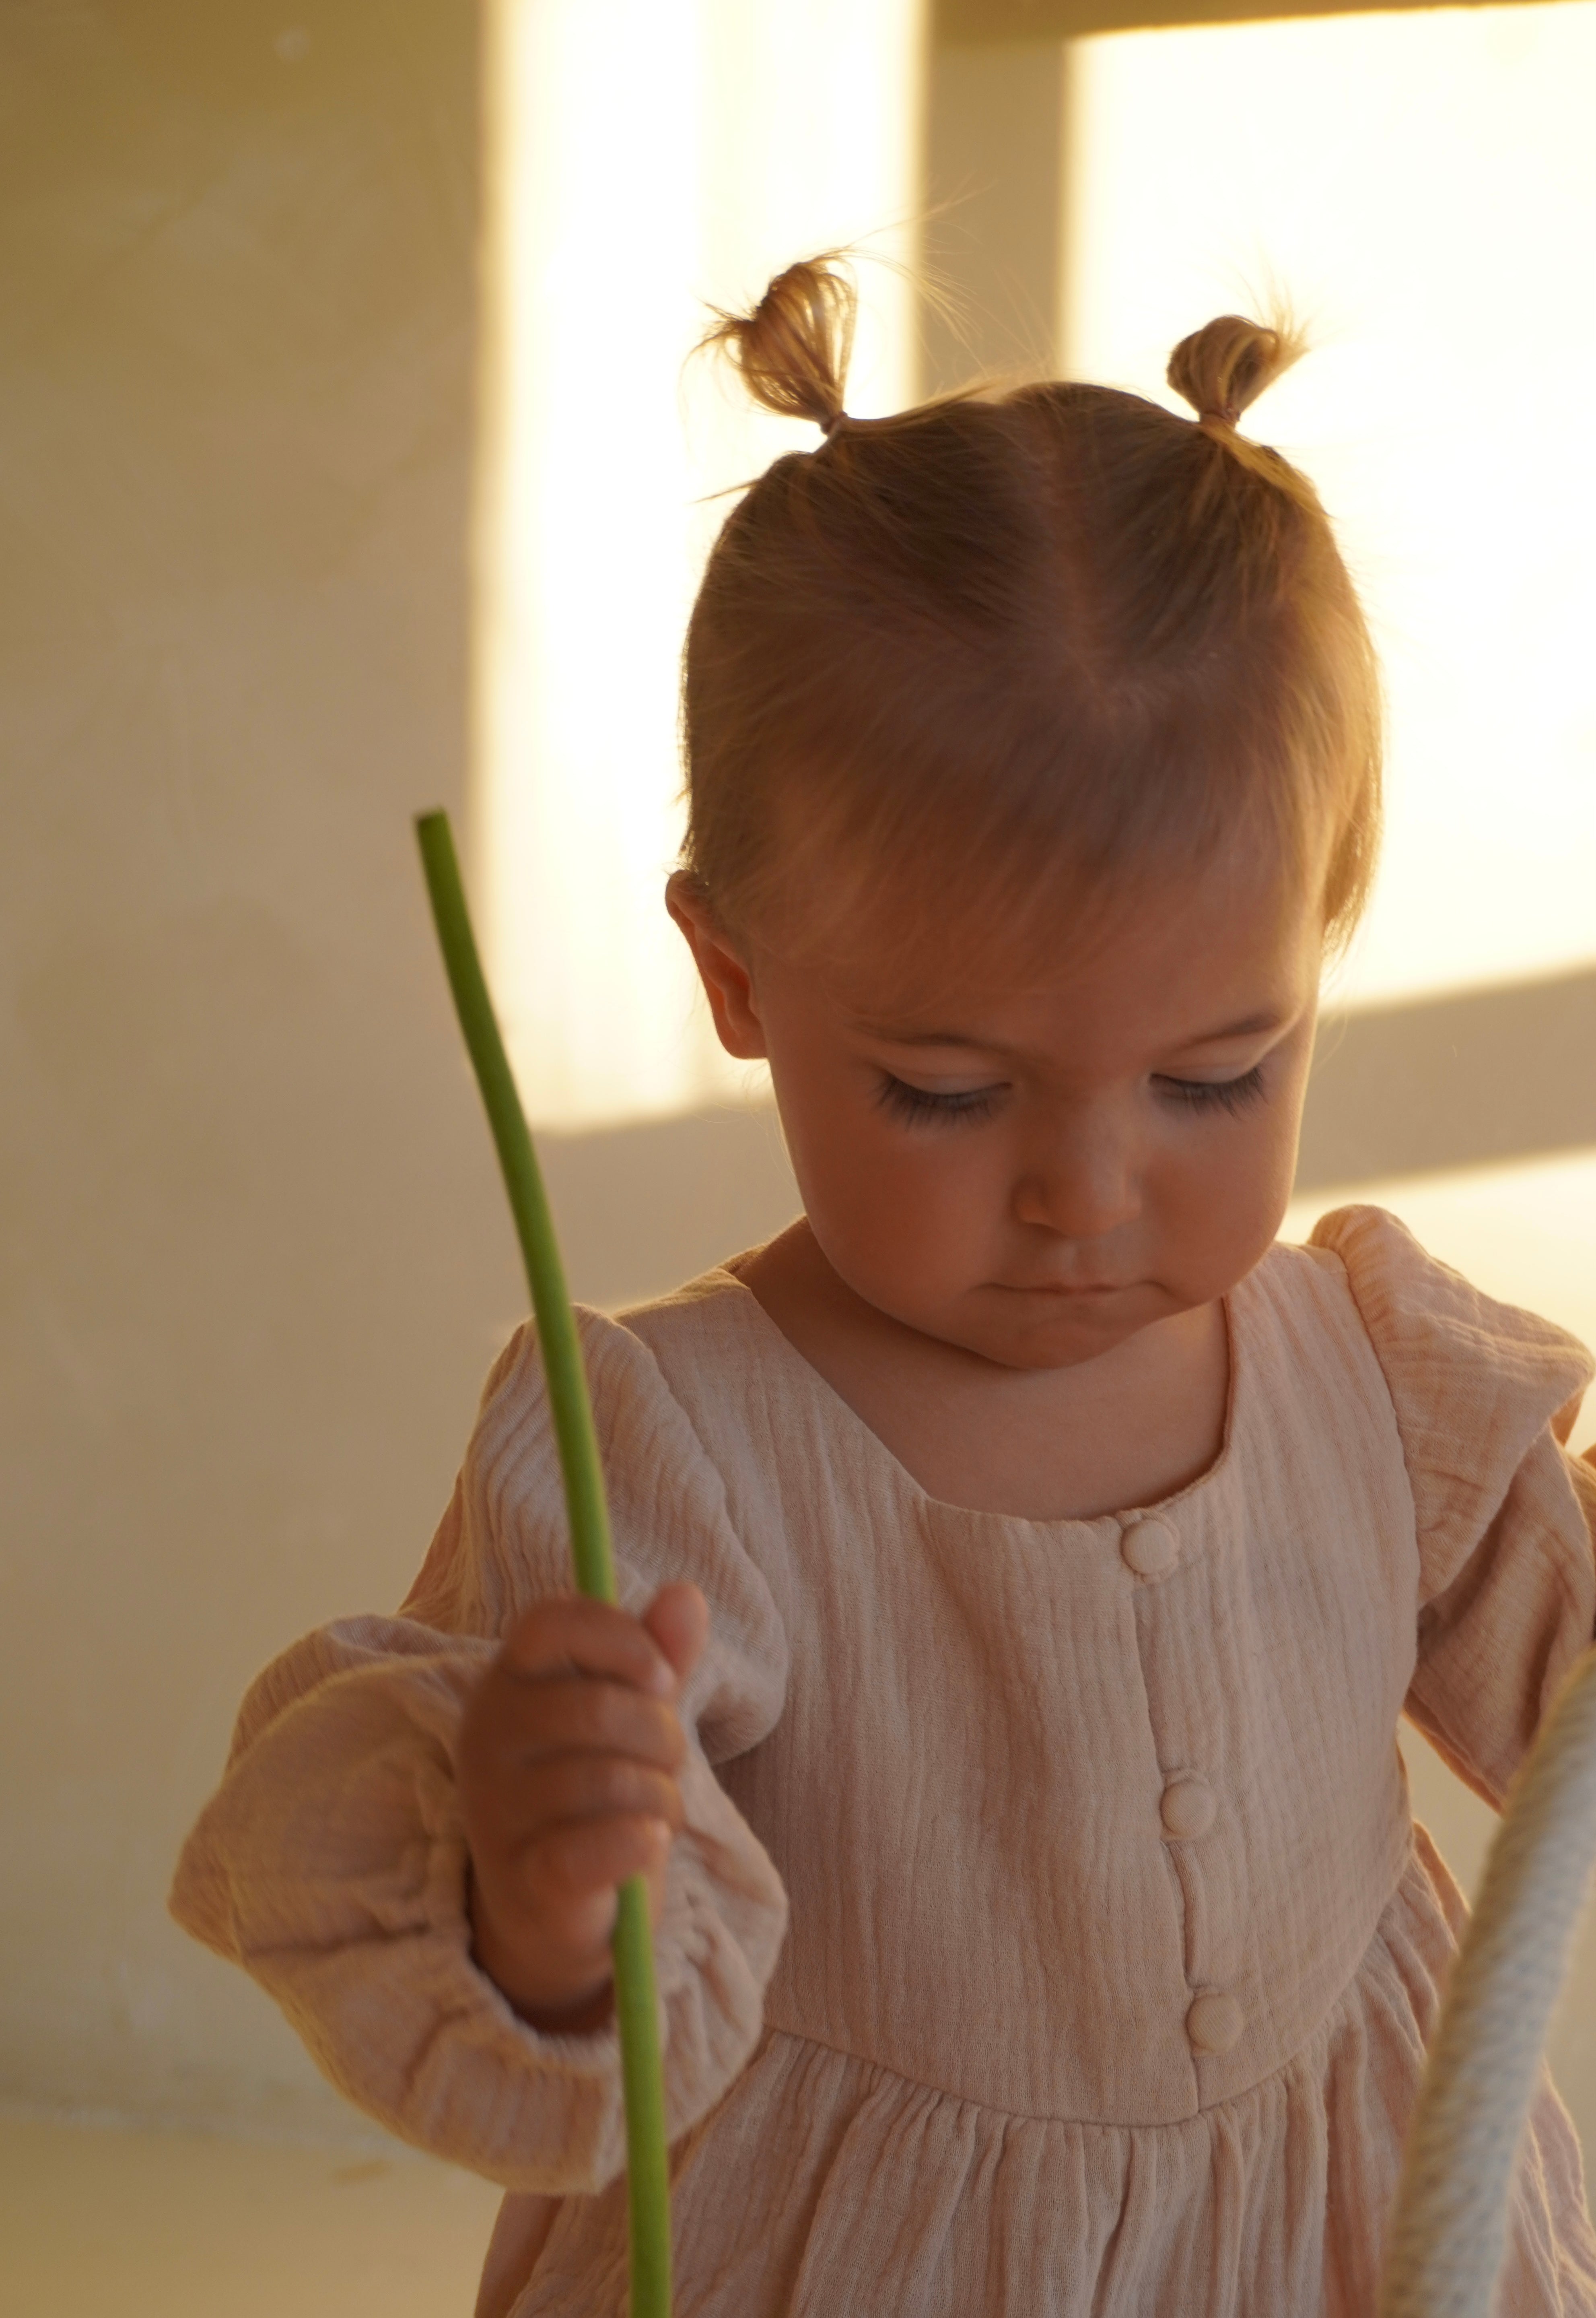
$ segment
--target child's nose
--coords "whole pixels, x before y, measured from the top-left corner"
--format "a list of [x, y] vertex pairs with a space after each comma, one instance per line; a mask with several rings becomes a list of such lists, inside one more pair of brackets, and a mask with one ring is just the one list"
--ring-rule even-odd
[[1129, 1151], [1116, 1136], [1101, 1133], [1060, 1139], [1031, 1155], [1015, 1186], [1014, 1211], [1020, 1221], [1074, 1240], [1098, 1238], [1134, 1219], [1140, 1211], [1141, 1197]]

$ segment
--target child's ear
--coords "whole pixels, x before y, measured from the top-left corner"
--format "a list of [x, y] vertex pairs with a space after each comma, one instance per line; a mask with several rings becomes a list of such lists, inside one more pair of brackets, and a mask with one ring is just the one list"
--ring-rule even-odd
[[666, 903], [693, 953], [722, 1045], [732, 1056], [740, 1059], [763, 1058], [767, 1051], [749, 970], [715, 921], [705, 899], [690, 876], [678, 871], [668, 880]]

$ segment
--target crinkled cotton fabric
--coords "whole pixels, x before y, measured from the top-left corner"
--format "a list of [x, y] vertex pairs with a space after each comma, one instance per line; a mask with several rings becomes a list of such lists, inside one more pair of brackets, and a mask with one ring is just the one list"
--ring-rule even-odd
[[[626, 1604], [687, 1577], [709, 1597], [713, 1640], [682, 1703], [693, 1742], [659, 1945], [680, 2317], [1368, 2318], [1403, 2132], [1465, 1911], [1442, 1861], [1410, 1817], [1395, 1730], [1404, 1709], [1476, 1791], [1499, 1802], [1553, 1692], [1596, 1627], [1596, 1474], [1560, 1445], [1593, 1364], [1562, 1331], [1479, 1295], [1376, 1208], [1327, 1216], [1306, 1248], [1277, 1246], [1227, 1299], [1232, 1377], [1224, 1452], [1207, 1474], [1162, 1504], [1087, 1521], [1027, 1522], [934, 1501], [804, 1361], [730, 1270], [619, 1318], [582, 1315]], [[341, 1621], [291, 1649], [247, 1694], [223, 1783], [187, 1844], [173, 1895], [178, 1918], [273, 1993], [332, 2081], [399, 2134], [506, 2185], [479, 2307], [483, 2318], [622, 2318], [626, 2298], [623, 2125], [614, 2035], [546, 2037], [521, 2022], [471, 1961], [453, 1758], [462, 1703], [510, 1620], [569, 1580], [560, 1476], [534, 1343], [523, 1330], [494, 1368], [456, 1491], [401, 1613]], [[1570, 2122], [1544, 2080], [1516, 2170], [1502, 2310], [1510, 2318], [1596, 2318], [1596, 2254]]]

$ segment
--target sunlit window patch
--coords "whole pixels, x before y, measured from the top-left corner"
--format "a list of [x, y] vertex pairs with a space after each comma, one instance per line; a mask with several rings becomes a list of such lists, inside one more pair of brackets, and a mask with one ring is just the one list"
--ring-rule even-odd
[[722, 1056], [660, 891], [681, 843], [678, 694], [681, 640], [704, 555], [739, 486], [785, 452], [816, 447], [813, 426], [745, 408], [708, 364], [684, 365], [714, 302], [732, 305], [797, 256], [863, 240], [898, 265], [873, 265], [848, 386], [852, 414], [883, 416], [912, 400], [915, 357], [914, 216], [919, 192], [920, 0], [824, 1], [802, 15], [770, 0], [595, 8], [586, 0], [489, 0], [483, 17], [486, 166], [474, 568], [471, 847], [488, 964], [511, 1054], [536, 1121], [570, 1130], [688, 1110], [766, 1083], [764, 1067]]
[[[1589, 382], [1596, 353], [1596, 0], [1551, 0], [1551, 4], [1430, 8], [1109, 33], [1070, 43], [1061, 301], [1063, 370], [1174, 402], [1163, 375], [1170, 343], [1209, 314], [1252, 310], [1282, 292], [1308, 331], [1310, 356], [1279, 382], [1244, 427], [1276, 444], [1316, 481], [1363, 595], [1384, 663], [1389, 709], [1387, 839], [1370, 915], [1333, 987], [1350, 1004], [1563, 971], [1596, 957], [1596, 689], [1588, 642], [1596, 612], [1588, 511], [1596, 495], [1596, 432], [1589, 426]], [[1529, 445], [1545, 445], [1556, 487], [1540, 488]]]

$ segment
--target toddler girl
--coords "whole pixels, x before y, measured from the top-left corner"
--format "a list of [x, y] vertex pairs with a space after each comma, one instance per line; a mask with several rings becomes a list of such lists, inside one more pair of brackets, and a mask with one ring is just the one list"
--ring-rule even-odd
[[[506, 2185], [479, 2306], [485, 2318], [616, 2314], [625, 2307], [623, 2132], [606, 1948], [617, 1880], [645, 1871], [656, 1891], [680, 2318], [1368, 2318], [1404, 2128], [1463, 1911], [1454, 1882], [1408, 1810], [1395, 1728], [1405, 1710], [1476, 1790], [1497, 1801], [1596, 1614], [1596, 1476], [1561, 1447], [1592, 1363], [1556, 1328], [1480, 1296], [1373, 1208], [1326, 1216], [1305, 1247], [1280, 1245], [1324, 954], [1357, 921], [1376, 856], [1380, 705], [1366, 626], [1311, 486], [1236, 422], [1293, 347], [1233, 317], [1184, 342], [1170, 368], [1194, 420], [1107, 389], [1049, 383], [855, 422], [842, 409], [850, 292], [827, 264], [792, 268], [725, 337], [760, 400], [819, 423], [821, 445], [777, 461], [725, 524], [693, 616], [685, 671], [691, 834], [668, 896], [731, 1052], [767, 1057], [806, 1213], [774, 1242], [634, 1312], [581, 1320], [614, 1508], [623, 1608], [573, 1600], [560, 1483], [535, 1344], [523, 1329], [495, 1366], [454, 1497], [402, 1613], [344, 1621], [297, 1644], [250, 1691], [224, 1782], [186, 1847], [174, 1896], [179, 1919], [275, 1994], [332, 2080], [399, 2134]], [[1504, 2311], [1596, 2314], [1596, 2257], [1570, 2124], [1543, 2085], [1516, 2172]]]

